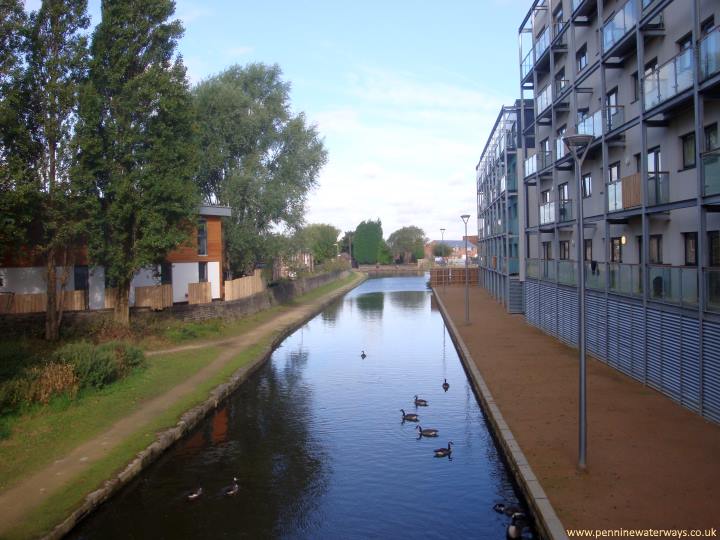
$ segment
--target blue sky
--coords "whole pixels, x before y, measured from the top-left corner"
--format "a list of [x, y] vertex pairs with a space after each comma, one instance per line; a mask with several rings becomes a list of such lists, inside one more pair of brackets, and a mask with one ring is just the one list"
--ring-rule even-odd
[[[279, 64], [292, 87], [292, 109], [305, 112], [309, 121], [317, 125], [329, 152], [329, 162], [321, 173], [319, 187], [308, 197], [308, 222], [328, 222], [343, 230], [353, 229], [362, 219], [382, 219], [385, 236], [400, 227], [413, 224], [424, 229], [429, 238], [440, 238], [439, 228], [446, 228], [445, 238], [461, 238], [463, 228], [459, 215], [470, 212], [469, 234], [475, 234], [476, 202], [474, 168], [501, 105], [510, 103], [518, 96], [518, 28], [532, 0], [474, 0], [445, 2], [413, 0], [315, 1], [280, 0], [273, 2], [177, 0], [177, 15], [187, 28], [179, 48], [194, 83], [235, 63], [262, 62]], [[90, 0], [89, 9], [95, 23], [99, 16], [99, 0]], [[37, 8], [40, 0], [27, 0], [28, 9]]]

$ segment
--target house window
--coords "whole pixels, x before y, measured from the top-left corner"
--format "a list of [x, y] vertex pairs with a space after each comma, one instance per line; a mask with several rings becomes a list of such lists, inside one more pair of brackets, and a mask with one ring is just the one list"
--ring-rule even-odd
[[709, 261], [709, 267], [720, 267], [720, 231], [712, 231], [708, 233]]
[[88, 266], [80, 265], [82, 266], [74, 266], [74, 291], [87, 291], [89, 288], [89, 275]]
[[591, 197], [592, 193], [592, 174], [586, 174], [582, 176], [582, 197], [587, 198]]
[[686, 266], [697, 266], [697, 232], [690, 232], [688, 233], [683, 233], [684, 239], [685, 263]]
[[611, 262], [622, 263], [622, 237], [612, 237], [611, 240]]
[[161, 284], [172, 284], [172, 263], [165, 262], [161, 264], [160, 269]]
[[198, 223], [197, 237], [198, 241], [198, 255], [207, 255], [207, 220], [201, 219]]
[[198, 265], [198, 278], [199, 282], [207, 282], [208, 280], [207, 266], [207, 262], [199, 262]]
[[588, 62], [587, 57], [587, 46], [585, 43], [578, 51], [576, 54], [577, 70], [579, 73], [586, 67]]
[[695, 158], [695, 133], [691, 132], [681, 137], [682, 149], [683, 164], [683, 168], [686, 169], [695, 167], [696, 163]]
[[567, 240], [559, 242], [559, 258], [562, 260], [566, 260], [570, 259], [570, 242]]
[[705, 143], [705, 151], [709, 151], [717, 149], [719, 147], [718, 140], [718, 128], [717, 123], [704, 127]]
[[651, 235], [649, 238], [649, 260], [650, 264], [662, 264], [662, 235]]
[[592, 239], [584, 239], [584, 260], [587, 261], [591, 261], [593, 260], [592, 253]]

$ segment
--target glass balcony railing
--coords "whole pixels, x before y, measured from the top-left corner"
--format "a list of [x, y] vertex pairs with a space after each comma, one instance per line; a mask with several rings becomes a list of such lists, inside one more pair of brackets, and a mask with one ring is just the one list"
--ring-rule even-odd
[[[552, 26], [553, 30], [553, 40], [557, 38], [563, 31], [568, 23], [565, 21], [555, 21]], [[563, 42], [564, 38], [562, 38], [561, 43]]]
[[665, 204], [670, 201], [669, 192], [669, 188], [670, 176], [668, 172], [656, 172], [648, 174], [648, 205], [651, 206]]
[[553, 259], [540, 259], [539, 263], [540, 275], [540, 279], [548, 281], [556, 281], [556, 261]]
[[576, 261], [568, 260], [557, 260], [558, 270], [558, 282], [565, 285], [573, 286], [577, 286], [576, 271], [577, 265]]
[[537, 172], [537, 155], [532, 155], [525, 159], [524, 164], [525, 165], [524, 169], [524, 173], [525, 177], [527, 177]]
[[556, 79], [554, 82], [555, 90], [555, 94], [554, 98], [556, 99], [566, 90], [570, 88], [571, 84], [570, 80], [566, 79]]
[[697, 305], [698, 299], [698, 276], [696, 267], [675, 267], [669, 266], [649, 265], [649, 298], [652, 300], [662, 301], [682, 305]]
[[720, 26], [714, 29], [703, 38], [700, 43], [699, 62], [700, 60], [700, 73], [701, 81], [720, 71]]
[[534, 46], [535, 52], [534, 58], [536, 62], [543, 54], [548, 48], [550, 44], [550, 28], [546, 28], [537, 39]]
[[642, 202], [641, 193], [641, 178], [639, 173], [635, 173], [607, 185], [608, 212], [613, 212], [635, 207], [641, 206]]
[[526, 261], [526, 276], [530, 278], [539, 279], [539, 259], [531, 259], [527, 258]]
[[503, 175], [500, 179], [499, 183], [500, 189], [500, 193], [504, 193], [506, 190], [506, 177], [504, 176]]
[[583, 3], [586, 0], [572, 0], [572, 10], [573, 12], [577, 10]]
[[706, 196], [715, 195], [720, 193], [720, 149], [715, 149], [702, 155], [702, 165], [704, 173], [704, 195]]
[[561, 137], [558, 137], [555, 142], [556, 148], [556, 160], [559, 160], [563, 158], [568, 152], [567, 148], [563, 141]]
[[558, 221], [562, 222], [569, 221], [573, 219], [573, 209], [572, 200], [560, 200], [559, 203], [559, 214]]
[[624, 106], [608, 106], [606, 110], [607, 112], [607, 131], [611, 131], [616, 129], [624, 123]]
[[635, 264], [608, 263], [607, 268], [609, 280], [609, 290], [616, 293], [642, 297], [643, 292], [642, 273], [642, 266]]
[[632, 27], [637, 23], [637, 17], [635, 11], [635, 0], [629, 0], [602, 28], [603, 53], [607, 51], [616, 43], [629, 32]]
[[656, 0], [642, 0], [642, 8], [643, 10], [650, 6]]
[[720, 312], [720, 268], [714, 267], [704, 269], [706, 289], [706, 309], [710, 311]]
[[540, 205], [540, 224], [546, 224], [555, 222], [555, 202], [548, 202]]
[[647, 110], [669, 99], [692, 86], [693, 82], [693, 50], [688, 48], [646, 76], [643, 81], [643, 88], [645, 108]]
[[515, 257], [507, 257], [507, 273], [510, 275], [515, 275], [519, 274], [519, 259]]
[[548, 85], [536, 96], [536, 115], [539, 115], [549, 107], [552, 101], [552, 85]]
[[521, 63], [521, 79], [525, 79], [527, 75], [531, 72], [534, 64], [533, 52], [532, 48], [526, 55], [523, 59]]
[[585, 283], [587, 288], [597, 290], [605, 290], [605, 279], [606, 263], [594, 261], [585, 261]]
[[538, 160], [538, 170], [545, 169], [553, 164], [552, 152], [548, 150], [542, 150], [537, 152]]
[[580, 122], [576, 126], [578, 134], [592, 135], [596, 138], [602, 136], [602, 111], [598, 110], [592, 115], [585, 118]]

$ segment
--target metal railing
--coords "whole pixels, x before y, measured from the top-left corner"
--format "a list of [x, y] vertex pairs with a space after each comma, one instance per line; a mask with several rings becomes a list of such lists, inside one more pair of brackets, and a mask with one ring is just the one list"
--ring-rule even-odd
[[624, 106], [620, 105], [621, 106], [608, 106], [606, 110], [607, 112], [607, 131], [612, 131], [610, 130], [616, 129], [624, 123]]
[[526, 261], [526, 276], [532, 278], [539, 279], [539, 260], [535, 259], [527, 258]]
[[526, 55], [523, 59], [521, 63], [521, 78], [524, 79], [531, 72], [534, 65], [534, 59], [533, 57], [534, 49], [531, 49]]
[[538, 59], [539, 59], [548, 48], [550, 44], [550, 29], [548, 26], [541, 34], [537, 39], [534, 46], [535, 52], [534, 58], [536, 63]]
[[524, 176], [527, 177], [537, 172], [537, 155], [534, 154], [528, 157], [524, 160]]
[[565, 90], [569, 89], [571, 85], [571, 81], [567, 79], [556, 79], [554, 82], [554, 86], [555, 94], [554, 98], [557, 99]]
[[616, 293], [642, 297], [643, 293], [642, 266], [637, 264], [608, 263], [607, 267], [609, 282], [609, 291]]
[[682, 305], [695, 306], [698, 302], [698, 273], [696, 267], [685, 267], [671, 266], [649, 265], [649, 299]]
[[585, 283], [587, 288], [595, 290], [605, 290], [605, 281], [606, 263], [594, 261], [585, 261]]
[[635, 0], [630, 0], [602, 27], [602, 38], [603, 52], [607, 51], [616, 43], [629, 32], [632, 27], [637, 23], [637, 17], [635, 11]]
[[720, 268], [716, 267], [709, 267], [704, 270], [706, 290], [706, 309], [710, 311], [720, 312]]
[[540, 259], [539, 262], [540, 275], [540, 279], [547, 281], [556, 281], [556, 261], [553, 259]]
[[576, 272], [577, 262], [572, 260], [557, 260], [558, 271], [557, 269], [558, 282], [565, 285], [573, 286], [577, 286]]
[[[562, 32], [568, 23], [565, 21], [556, 21], [552, 23], [553, 33], [553, 40], [557, 38]], [[562, 44], [562, 39], [561, 42]]]
[[515, 275], [519, 274], [519, 259], [515, 257], [507, 257], [507, 273], [510, 275]]
[[592, 115], [588, 116], [576, 125], [578, 135], [579, 134], [592, 135], [596, 138], [602, 136], [602, 111], [598, 110]]
[[653, 206], [667, 203], [670, 201], [669, 190], [670, 176], [669, 172], [654, 172], [652, 173], [648, 173], [648, 205]]
[[553, 165], [552, 152], [548, 150], [546, 151], [538, 151], [537, 155], [538, 157], [538, 170], [541, 170]]
[[572, 0], [572, 10], [573, 12], [577, 10], [583, 3], [586, 0]]
[[643, 88], [645, 108], [647, 110], [673, 97], [693, 85], [693, 49], [686, 49], [662, 65], [657, 68], [643, 79]]
[[573, 219], [573, 201], [569, 199], [564, 200], [559, 200], [559, 212], [558, 221], [560, 222], [569, 221]]
[[549, 83], [536, 97], [536, 115], [539, 115], [549, 107], [552, 101], [552, 87]]
[[626, 176], [615, 182], [609, 183], [607, 187], [608, 212], [613, 212], [625, 209], [641, 206], [642, 202], [641, 195], [640, 173], [634, 173], [634, 174]]
[[716, 27], [701, 40], [699, 50], [700, 72], [701, 81], [720, 71], [720, 27]]
[[543, 204], [540, 207], [540, 224], [546, 224], [555, 222], [555, 202], [551, 201]]
[[702, 165], [704, 173], [704, 196], [715, 195], [720, 193], [720, 149], [716, 149], [711, 151], [707, 152], [702, 155]]

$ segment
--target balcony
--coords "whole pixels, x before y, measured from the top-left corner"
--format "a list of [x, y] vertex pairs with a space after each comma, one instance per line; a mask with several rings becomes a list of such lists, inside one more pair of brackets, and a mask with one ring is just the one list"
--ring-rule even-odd
[[531, 259], [527, 258], [526, 261], [526, 276], [530, 278], [539, 279], [539, 259]]
[[588, 289], [599, 290], [605, 290], [605, 279], [606, 263], [594, 261], [585, 261], [585, 284]]
[[548, 48], [550, 44], [550, 29], [548, 26], [541, 34], [537, 39], [534, 46], [535, 53], [534, 57], [536, 63], [543, 54]]
[[608, 206], [608, 212], [614, 212], [635, 207], [641, 206], [642, 202], [641, 191], [641, 176], [639, 172], [622, 178], [621, 180], [608, 184], [607, 188]]
[[524, 172], [525, 178], [537, 172], [537, 155], [532, 155], [525, 159], [524, 164]]
[[670, 201], [669, 190], [670, 176], [668, 172], [656, 172], [648, 174], [648, 206], [653, 206], [667, 203]]
[[696, 306], [698, 302], [698, 275], [696, 267], [678, 267], [655, 265], [649, 265], [649, 299], [659, 301], [682, 305], [692, 306]]
[[611, 131], [616, 129], [624, 123], [624, 106], [608, 106], [606, 110], [607, 112], [607, 131]]
[[[561, 35], [567, 24], [567, 21], [557, 21], [552, 23], [553, 33], [553, 40], [557, 39], [557, 37]], [[564, 45], [564, 36], [559, 43]]]
[[515, 275], [519, 274], [519, 259], [515, 257], [508, 257], [507, 260], [507, 273], [510, 275]]
[[552, 101], [552, 95], [551, 93], [552, 89], [552, 85], [548, 85], [536, 96], [536, 115], [538, 116], [547, 109], [550, 105]]
[[669, 61], [657, 68], [643, 79], [643, 89], [645, 110], [650, 109], [666, 101], [692, 86], [693, 82], [693, 48], [683, 51]]
[[547, 281], [555, 281], [556, 277], [556, 271], [555, 260], [551, 259], [540, 259], [539, 262], [540, 279]]
[[540, 223], [541, 225], [555, 222], [555, 202], [548, 202], [540, 205]]
[[706, 281], [706, 309], [710, 311], [720, 312], [720, 268], [714, 268], [706, 268], [704, 272]]
[[521, 79], [525, 79], [527, 75], [531, 72], [534, 64], [533, 49], [531, 49], [523, 59], [521, 63]]
[[571, 221], [573, 218], [573, 211], [572, 200], [560, 200], [559, 203], [559, 216], [558, 221], [560, 222]]
[[711, 151], [704, 153], [702, 157], [702, 165], [704, 173], [704, 195], [707, 196], [720, 194], [720, 149], [716, 149]]
[[561, 94], [566, 90], [570, 88], [571, 85], [571, 81], [567, 79], [557, 79], [554, 81], [555, 91], [555, 99], [558, 99]]
[[638, 297], [642, 297], [643, 293], [642, 272], [642, 266], [635, 264], [608, 263], [607, 267], [609, 278], [609, 291], [616, 293]]
[[542, 150], [537, 152], [538, 160], [538, 170], [542, 170], [552, 165], [553, 163], [552, 152], [548, 150]]
[[700, 64], [700, 73], [701, 81], [720, 71], [720, 26], [714, 29], [700, 41], [700, 47], [699, 58]]
[[565, 285], [573, 286], [577, 285], [576, 273], [576, 269], [577, 265], [576, 261], [568, 260], [560, 260], [557, 262], [558, 268], [558, 282]]
[[602, 135], [602, 111], [598, 110], [592, 115], [585, 118], [580, 122], [576, 126], [578, 134], [591, 135], [597, 138]]
[[602, 38], [603, 52], [607, 52], [614, 45], [624, 37], [637, 22], [637, 17], [635, 11], [635, 0], [629, 0], [620, 11], [619, 11], [602, 27]]

